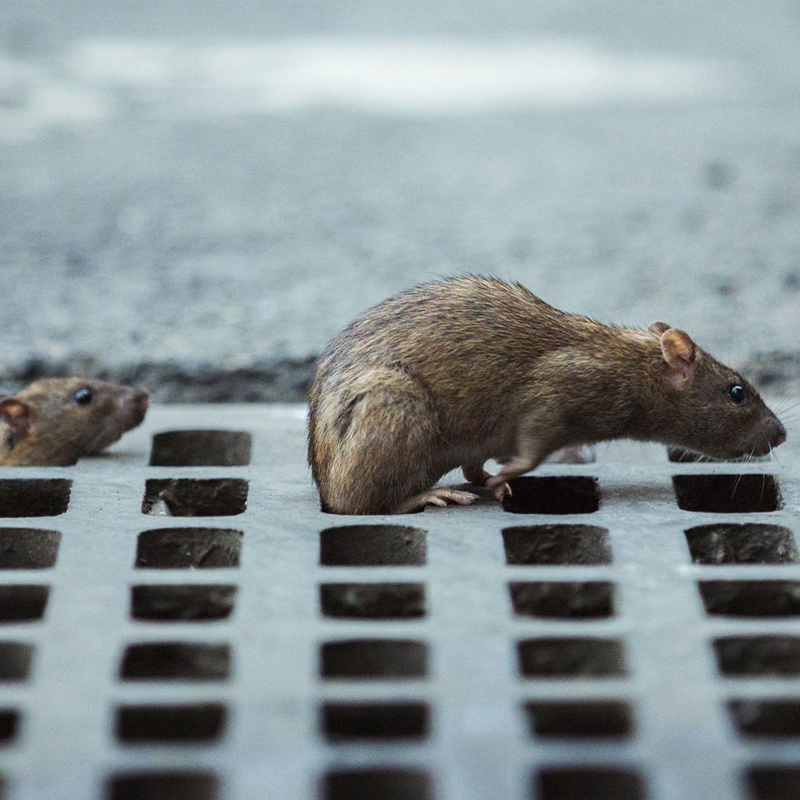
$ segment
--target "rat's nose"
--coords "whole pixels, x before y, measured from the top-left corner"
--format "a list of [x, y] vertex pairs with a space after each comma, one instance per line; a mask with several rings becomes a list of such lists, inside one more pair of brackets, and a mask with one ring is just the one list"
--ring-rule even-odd
[[138, 400], [145, 410], [149, 408], [149, 392], [145, 388], [140, 386], [136, 386], [135, 388], [137, 400]]
[[139, 386], [127, 388], [119, 400], [120, 422], [126, 430], [130, 430], [138, 426], [144, 419], [149, 407], [149, 396], [147, 390]]
[[777, 432], [772, 441], [772, 448], [777, 447], [786, 441], [787, 433], [785, 427], [779, 422], [779, 427]]
[[129, 399], [133, 401], [138, 408], [146, 410], [149, 408], [149, 392], [143, 387], [138, 385], [129, 388]]

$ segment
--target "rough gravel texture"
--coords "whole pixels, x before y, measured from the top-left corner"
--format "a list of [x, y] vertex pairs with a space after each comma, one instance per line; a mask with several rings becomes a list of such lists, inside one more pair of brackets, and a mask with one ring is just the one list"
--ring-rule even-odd
[[714, 62], [731, 78], [728, 87], [710, 97], [493, 110], [447, 115], [390, 115], [337, 107], [310, 107], [287, 113], [210, 116], [166, 113], [111, 88], [115, 114], [95, 124], [43, 128], [30, 135], [15, 135], [10, 115], [31, 100], [24, 91], [0, 93], [0, 191], [0, 384], [12, 388], [41, 375], [71, 372], [145, 382], [160, 401], [285, 400], [303, 397], [315, 355], [336, 332], [366, 307], [419, 280], [468, 271], [518, 279], [558, 306], [606, 320], [641, 326], [659, 318], [688, 330], [704, 347], [750, 372], [773, 391], [800, 387], [800, 46], [800, 5], [792, 1], [676, 0], [651, 6], [632, 1], [580, 2], [506, 0], [441, 4], [381, 0], [283, 3], [90, 0], [79, 4], [44, 0], [5, 0], [0, 6], [0, 88], [4, 65], [24, 65], [57, 79], [72, 46], [87, 39], [247, 42], [309, 36], [460, 37], [485, 41], [567, 36], [618, 54], [645, 53]]

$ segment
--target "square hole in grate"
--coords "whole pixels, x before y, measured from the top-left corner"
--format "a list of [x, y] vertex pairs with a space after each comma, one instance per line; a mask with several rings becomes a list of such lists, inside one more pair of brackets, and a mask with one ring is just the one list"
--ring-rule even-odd
[[588, 767], [582, 768], [562, 767], [542, 769], [538, 776], [538, 790], [534, 787], [533, 796], [540, 800], [644, 800], [646, 796], [644, 783], [639, 774], [631, 770], [609, 767]]
[[49, 593], [49, 587], [41, 585], [9, 585], [0, 587], [0, 623], [8, 623], [27, 622], [40, 620], [44, 615]]
[[235, 568], [239, 566], [243, 534], [239, 530], [210, 528], [163, 528], [141, 532], [138, 537], [135, 567], [140, 568]]
[[704, 581], [699, 583], [699, 588], [707, 613], [713, 615], [744, 617], [776, 617], [800, 615], [800, 582], [771, 580], [753, 581]]
[[411, 640], [381, 639], [358, 639], [354, 640], [342, 640], [323, 643], [320, 652], [320, 674], [326, 678], [352, 678], [389, 679], [424, 678], [427, 673], [427, 646], [423, 642]]
[[177, 585], [139, 585], [131, 588], [131, 615], [133, 619], [153, 621], [205, 621], [226, 619], [230, 616], [234, 607], [237, 586], [233, 585]]
[[60, 540], [60, 533], [56, 531], [24, 528], [0, 528], [0, 569], [44, 569], [53, 567], [56, 561]]
[[739, 732], [747, 736], [760, 737], [800, 737], [800, 699], [778, 700], [748, 700], [743, 699], [730, 701], [727, 705], [733, 722]]
[[423, 616], [426, 610], [425, 587], [419, 583], [327, 583], [320, 586], [320, 604], [323, 615], [333, 617], [343, 617], [373, 619], [415, 618]]
[[797, 800], [800, 796], [800, 766], [766, 765], [759, 765], [751, 768], [744, 774], [749, 788], [748, 800]]
[[175, 742], [186, 742], [193, 743], [213, 741], [219, 739], [224, 728], [226, 717], [226, 708], [217, 702], [191, 705], [128, 705], [119, 707], [116, 712], [115, 729], [117, 739], [124, 742], [140, 743]]
[[542, 526], [511, 527], [503, 529], [503, 537], [507, 564], [514, 565], [590, 565], [611, 563], [611, 555], [607, 530], [599, 527], [580, 525], [540, 525]]
[[596, 512], [599, 508], [600, 501], [596, 478], [587, 476], [565, 476], [543, 477], [528, 476], [512, 479], [509, 484], [513, 493], [504, 497], [502, 504], [505, 511], [513, 513], [528, 514], [582, 514]]
[[320, 726], [323, 734], [329, 741], [422, 739], [428, 735], [430, 715], [428, 705], [420, 702], [328, 702], [322, 706], [320, 717]]
[[16, 682], [26, 680], [29, 676], [34, 650], [33, 646], [25, 643], [16, 642], [0, 641], [0, 682]]
[[620, 676], [626, 673], [623, 644], [617, 640], [592, 637], [556, 638], [549, 637], [524, 640], [517, 642], [518, 661], [521, 674], [526, 677], [574, 678]]
[[14, 709], [0, 709], [0, 745], [7, 744], [13, 741], [17, 735], [19, 724], [19, 712]]
[[339, 770], [327, 773], [322, 782], [321, 800], [432, 800], [433, 794], [432, 782], [428, 773], [422, 770], [387, 767], [381, 768]]
[[742, 677], [753, 676], [775, 677], [800, 675], [800, 637], [785, 635], [759, 635], [755, 636], [735, 636], [718, 638], [713, 642], [720, 671], [725, 675]]
[[127, 680], [166, 680], [211, 681], [224, 680], [229, 677], [231, 668], [230, 647], [226, 644], [202, 644], [178, 642], [136, 643], [127, 647], [123, 656], [120, 668], [120, 678]]
[[619, 701], [581, 701], [533, 701], [526, 703], [524, 707], [528, 724], [531, 734], [543, 738], [625, 738], [631, 735], [633, 726], [630, 704]]
[[720, 564], [770, 564], [797, 563], [800, 559], [795, 541], [791, 531], [784, 527], [773, 525], [749, 523], [722, 523], [689, 528], [685, 533], [692, 558], [695, 563], [715, 565]]
[[146, 515], [154, 511], [162, 504], [168, 509], [171, 516], [181, 517], [216, 516], [228, 516], [242, 514], [246, 509], [248, 493], [248, 481], [241, 479], [223, 478], [225, 479], [189, 479], [147, 480], [142, 510]]
[[518, 615], [545, 618], [563, 618], [586, 619], [610, 617], [614, 612], [614, 593], [613, 584], [606, 582], [513, 582], [509, 587], [514, 613]]
[[249, 433], [237, 431], [207, 430], [183, 430], [158, 433], [153, 438], [150, 462], [150, 466], [244, 466], [250, 464], [251, 454], [251, 437]]
[[61, 515], [68, 510], [72, 481], [64, 479], [10, 479], [0, 481], [0, 517], [40, 517]]
[[781, 504], [777, 483], [772, 475], [764, 474], [742, 474], [704, 475], [677, 475], [672, 478], [674, 489], [679, 507], [684, 510], [698, 512], [727, 513], [769, 512], [779, 509]]
[[203, 771], [159, 771], [116, 775], [110, 780], [106, 796], [107, 800], [175, 800], [179, 798], [187, 800], [217, 800], [220, 796], [218, 779], [211, 773]]
[[405, 566], [422, 565], [426, 563], [427, 547], [425, 530], [407, 526], [393, 525], [352, 525], [325, 529], [320, 532], [320, 564], [327, 566]]

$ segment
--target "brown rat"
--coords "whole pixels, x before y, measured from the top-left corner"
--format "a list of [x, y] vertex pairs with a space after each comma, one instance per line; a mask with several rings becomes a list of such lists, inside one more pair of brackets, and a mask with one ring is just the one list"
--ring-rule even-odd
[[[344, 514], [403, 513], [429, 504], [472, 503], [476, 495], [434, 485], [439, 478], [459, 465], [470, 482], [492, 486], [500, 498], [508, 480], [531, 470], [557, 449], [625, 437], [673, 445], [723, 459], [765, 454], [785, 440], [786, 429], [745, 379], [698, 347], [686, 333], [659, 322], [645, 330], [611, 326], [553, 308], [522, 286], [487, 277], [464, 276], [417, 286], [377, 305], [346, 328], [321, 354], [310, 394], [308, 457], [324, 510]], [[491, 477], [483, 469], [484, 462], [492, 457], [502, 464], [499, 474]]]
[[62, 466], [74, 464], [82, 457], [99, 452], [116, 441], [125, 433], [142, 423], [148, 407], [148, 393], [140, 387], [126, 387], [100, 381], [80, 378], [54, 378], [37, 381], [15, 396], [0, 398], [0, 466]]

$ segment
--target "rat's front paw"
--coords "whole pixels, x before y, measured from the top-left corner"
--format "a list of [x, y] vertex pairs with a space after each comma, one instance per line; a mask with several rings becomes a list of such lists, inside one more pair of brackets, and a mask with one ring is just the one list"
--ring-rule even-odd
[[[481, 465], [466, 465], [462, 467], [462, 471], [466, 480], [474, 485], [485, 486], [494, 486], [490, 481], [494, 478], [491, 474], [485, 471]], [[510, 487], [507, 482], [503, 481], [494, 487], [494, 496], [501, 502], [503, 497], [512, 493]]]
[[[502, 464], [501, 469], [497, 474], [489, 478], [486, 485], [495, 489], [495, 496], [501, 500], [504, 494], [510, 494], [511, 492], [507, 482], [533, 469], [534, 465], [533, 460], [519, 456], [514, 456], [506, 462]], [[501, 491], [504, 487], [507, 491]]]
[[494, 487], [494, 495], [495, 499], [501, 502], [505, 496], [512, 496], [512, 491], [509, 483], [505, 481]]

